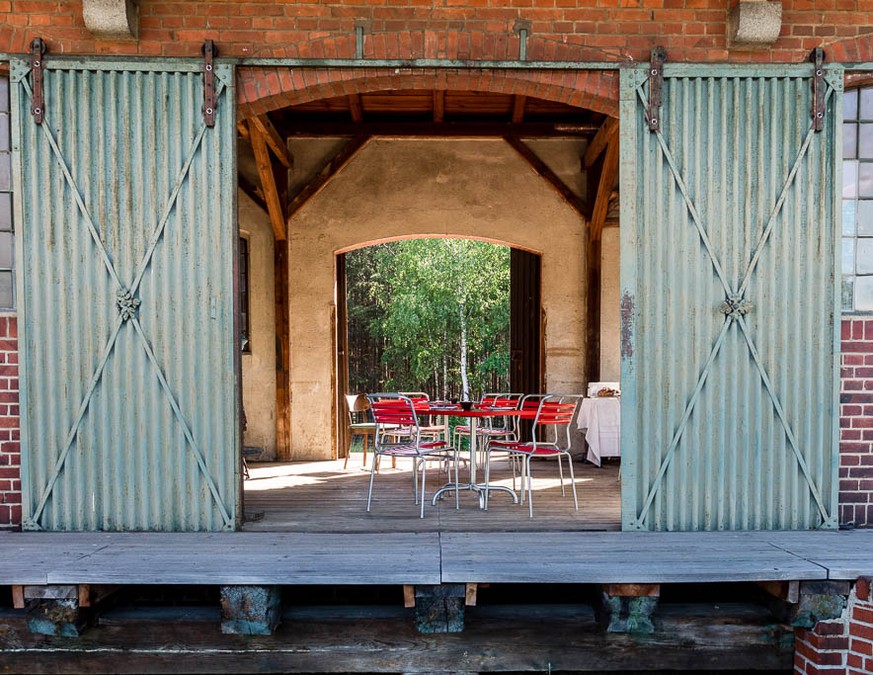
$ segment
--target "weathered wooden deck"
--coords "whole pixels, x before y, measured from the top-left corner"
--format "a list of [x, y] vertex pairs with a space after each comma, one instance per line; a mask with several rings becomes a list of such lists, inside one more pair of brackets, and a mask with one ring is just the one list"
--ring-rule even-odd
[[[566, 497], [561, 496], [557, 468], [554, 462], [534, 462], [534, 519], [529, 518], [527, 507], [513, 504], [508, 493], [493, 492], [487, 512], [480, 510], [475, 495], [461, 491], [460, 510], [455, 510], [453, 494], [448, 494], [434, 506], [427, 504], [423, 521], [413, 500], [409, 460], [398, 460], [398, 469], [391, 469], [387, 460], [376, 478], [372, 511], [365, 512], [370, 465], [363, 467], [360, 453], [354, 453], [344, 471], [342, 461], [250, 465], [250, 479], [245, 481], [245, 509], [249, 519], [244, 526], [245, 531], [305, 532], [445, 532], [604, 531], [620, 529], [620, 488], [618, 463], [606, 463], [601, 469], [587, 463], [574, 462], [580, 509], [575, 512], [568, 484]], [[511, 474], [505, 462], [496, 462], [494, 484], [512, 486]], [[434, 466], [428, 472], [429, 496], [446, 478]], [[470, 474], [462, 468], [461, 479]]]
[[873, 530], [831, 532], [621, 533], [620, 528], [618, 465], [576, 465], [580, 512], [573, 511], [571, 496], [561, 497], [554, 464], [535, 465], [534, 519], [529, 518], [526, 507], [513, 504], [508, 495], [496, 493], [487, 512], [480, 509], [473, 493], [461, 492], [461, 508], [456, 511], [452, 494], [426, 510], [426, 518], [420, 519], [412, 497], [409, 469], [384, 469], [378, 477], [372, 512], [365, 512], [368, 473], [362, 469], [357, 455], [346, 471], [340, 462], [254, 465], [246, 485], [246, 512], [260, 515], [239, 533], [0, 533], [0, 585], [91, 584], [156, 584], [405, 585], [455, 583], [575, 584], [725, 582], [776, 580], [850, 580], [873, 573]]
[[[583, 467], [578, 476], [580, 512], [545, 477], [546, 465], [539, 471], [534, 518], [499, 494], [486, 514], [468, 492], [457, 512], [450, 496], [420, 519], [411, 498], [409, 472], [384, 470], [371, 514], [364, 511], [368, 475], [358, 465], [342, 472], [341, 466], [256, 465], [247, 484], [247, 510], [264, 512], [241, 533], [0, 533], [0, 590], [15, 599], [38, 592], [71, 589], [80, 596], [102, 589], [120, 589], [80, 637], [50, 637], [33, 632], [31, 609], [13, 609], [0, 593], [0, 672], [284, 672], [591, 671], [662, 669], [790, 670], [794, 653], [792, 625], [770, 611], [751, 582], [829, 582], [873, 575], [873, 530], [803, 532], [624, 533], [615, 530], [619, 525], [617, 466]], [[282, 621], [271, 635], [225, 635], [218, 626], [224, 619], [217, 588], [283, 588]], [[643, 636], [605, 630], [596, 599], [607, 585], [661, 585], [667, 590], [653, 615], [653, 631]], [[418, 633], [419, 609], [404, 609], [405, 589], [466, 589], [478, 586], [478, 605], [465, 608], [464, 633]]]
[[0, 585], [131, 584], [152, 585], [406, 585], [456, 583], [566, 584], [732, 582], [787, 580], [851, 580], [873, 573], [873, 530], [819, 532], [603, 533], [575, 532], [451, 533], [0, 533]]

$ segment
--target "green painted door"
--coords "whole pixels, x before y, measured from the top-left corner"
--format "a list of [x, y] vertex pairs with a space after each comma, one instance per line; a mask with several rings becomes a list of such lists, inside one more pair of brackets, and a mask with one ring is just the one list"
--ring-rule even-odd
[[[723, 530], [836, 528], [837, 524], [838, 407], [838, 254], [842, 69], [828, 65], [817, 85], [824, 102], [822, 130], [813, 127], [813, 65], [756, 67], [668, 64], [663, 69], [662, 106], [648, 111], [652, 83], [648, 66], [621, 71], [621, 301], [623, 529], [630, 530]], [[647, 116], [656, 118], [660, 130], [651, 131]]]
[[239, 519], [238, 341], [236, 337], [234, 260], [236, 243], [233, 69], [225, 65], [215, 66], [216, 125], [204, 123], [204, 63], [191, 61], [125, 62], [49, 59], [42, 75], [45, 120], [39, 125], [32, 111], [36, 83], [29, 61], [13, 61], [11, 70], [18, 285], [22, 454], [23, 526], [32, 530], [225, 530], [235, 528]]

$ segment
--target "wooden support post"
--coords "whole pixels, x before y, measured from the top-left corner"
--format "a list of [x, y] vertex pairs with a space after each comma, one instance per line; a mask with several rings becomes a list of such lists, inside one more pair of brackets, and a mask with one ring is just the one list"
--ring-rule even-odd
[[415, 587], [412, 585], [403, 585], [404, 608], [415, 608]]
[[455, 633], [462, 632], [464, 628], [464, 605], [466, 594], [466, 584], [443, 584], [434, 586], [416, 586], [414, 591], [415, 605], [415, 623], [417, 631], [424, 634], [443, 633]]
[[221, 598], [221, 633], [226, 634], [255, 635], [271, 635], [281, 620], [281, 590], [279, 586], [222, 586], [220, 590]]
[[65, 637], [79, 637], [93, 617], [93, 612], [82, 608], [79, 601], [79, 588], [75, 585], [49, 585], [45, 586], [23, 586], [23, 598], [26, 611], [28, 628], [34, 634]]
[[466, 585], [465, 606], [476, 606], [477, 602], [477, 598], [478, 584], [474, 583], [467, 583]]
[[799, 594], [800, 582], [795, 580], [793, 581], [765, 581], [757, 582], [757, 586], [779, 600], [793, 604], [799, 602]]
[[24, 587], [21, 585], [13, 585], [11, 589], [12, 591], [13, 607], [16, 609], [25, 609], [24, 591]]
[[596, 196], [594, 200], [589, 227], [589, 241], [600, 240], [602, 232], [608, 211], [610, 197], [614, 184], [618, 177], [619, 163], [619, 144], [617, 138], [613, 138], [606, 149], [597, 189]]
[[91, 608], [97, 608], [105, 605], [107, 600], [119, 591], [121, 587], [117, 585], [104, 585], [80, 584], [78, 587], [78, 598], [80, 607]]
[[601, 602], [597, 612], [600, 624], [609, 633], [620, 633], [649, 634], [654, 633], [654, 625], [652, 621], [652, 615], [657, 606], [661, 587], [657, 584], [609, 584], [601, 587]]
[[276, 354], [276, 442], [277, 458], [281, 461], [289, 461], [291, 457], [290, 410], [290, 336], [288, 244], [286, 239], [274, 242], [274, 307]]
[[767, 594], [762, 601], [776, 618], [795, 627], [812, 628], [820, 621], [839, 618], [846, 606], [850, 589], [850, 582], [838, 581], [793, 581], [789, 582], [762, 582], [757, 585]]

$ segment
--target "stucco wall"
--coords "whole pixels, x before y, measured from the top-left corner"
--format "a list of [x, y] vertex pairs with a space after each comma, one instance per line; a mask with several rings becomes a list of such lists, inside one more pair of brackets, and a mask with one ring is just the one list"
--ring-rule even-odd
[[241, 190], [239, 196], [239, 224], [241, 236], [247, 238], [249, 243], [249, 268], [250, 291], [249, 295], [250, 339], [251, 352], [242, 354], [243, 404], [247, 420], [247, 428], [243, 437], [243, 446], [252, 446], [264, 449], [259, 459], [269, 460], [276, 458], [276, 374], [273, 233], [267, 214], [250, 200]]
[[333, 333], [332, 317], [335, 306], [335, 253], [399, 236], [472, 236], [542, 253], [542, 298], [545, 315], [545, 377], [547, 390], [558, 392], [581, 392], [584, 384], [586, 281], [586, 230], [580, 216], [503, 140], [383, 140], [372, 140], [323, 191], [298, 213], [289, 225], [291, 373], [291, 459], [320, 459], [334, 456]]

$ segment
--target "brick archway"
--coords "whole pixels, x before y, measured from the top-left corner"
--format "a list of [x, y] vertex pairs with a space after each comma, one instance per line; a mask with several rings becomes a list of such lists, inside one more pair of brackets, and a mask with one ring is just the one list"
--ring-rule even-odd
[[[309, 101], [345, 95], [383, 90], [416, 89], [479, 91], [521, 95], [556, 101], [617, 117], [619, 93], [618, 62], [615, 70], [578, 71], [400, 69], [310, 68], [241, 68], [239, 74], [239, 99], [241, 116], [245, 117]], [[498, 34], [472, 30], [461, 31], [449, 29], [375, 33], [366, 35], [362, 45], [364, 59], [457, 59], [469, 61], [518, 59], [521, 51], [519, 36], [511, 33]], [[558, 62], [598, 61], [627, 58], [621, 52], [535, 37], [526, 44], [528, 59]], [[357, 52], [354, 37], [342, 36], [291, 44], [271, 51], [270, 56], [278, 58], [353, 58]]]
[[423, 89], [480, 91], [522, 95], [556, 101], [602, 113], [614, 117], [618, 117], [618, 71], [502, 71], [488, 70], [450, 71], [434, 69], [404, 70], [398, 73], [393, 69], [375, 69], [364, 72], [352, 68], [318, 69], [284, 68], [240, 68], [239, 79], [239, 95], [240, 115], [245, 118], [293, 105], [321, 99], [380, 90]]

